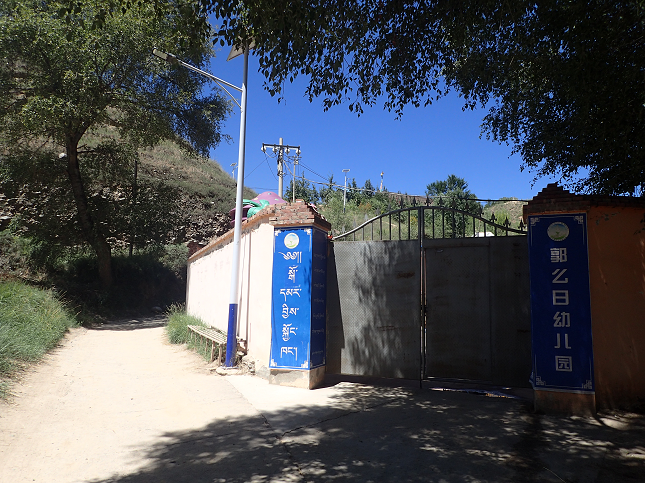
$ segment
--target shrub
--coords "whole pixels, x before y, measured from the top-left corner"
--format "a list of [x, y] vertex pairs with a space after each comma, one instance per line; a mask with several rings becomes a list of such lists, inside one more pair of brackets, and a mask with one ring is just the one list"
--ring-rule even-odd
[[56, 346], [67, 330], [77, 323], [68, 310], [53, 292], [49, 290], [43, 290], [18, 282], [0, 282], [0, 377], [5, 378], [13, 373], [22, 363], [38, 361], [50, 349]]
[[168, 323], [166, 328], [169, 341], [174, 344], [189, 343], [187, 325], [194, 325], [206, 327], [206, 324], [198, 318], [187, 314], [183, 305], [172, 305], [168, 311]]

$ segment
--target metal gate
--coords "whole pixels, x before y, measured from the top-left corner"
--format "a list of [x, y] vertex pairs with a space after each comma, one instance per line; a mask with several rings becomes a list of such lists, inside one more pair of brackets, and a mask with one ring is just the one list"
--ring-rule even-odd
[[530, 339], [528, 255], [524, 225], [512, 229], [507, 219], [502, 224], [465, 211], [439, 205], [407, 208], [380, 215], [349, 232], [334, 238], [328, 259], [327, 372], [382, 377], [410, 378], [429, 377], [478, 380], [502, 385], [527, 386], [530, 372]]

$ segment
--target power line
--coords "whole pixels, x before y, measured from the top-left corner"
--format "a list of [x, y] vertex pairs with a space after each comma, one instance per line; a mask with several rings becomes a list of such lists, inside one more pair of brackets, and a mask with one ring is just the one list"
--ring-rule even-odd
[[249, 173], [245, 174], [244, 179], [246, 182], [247, 177], [251, 175], [259, 166], [261, 166], [264, 160], [261, 160], [259, 164], [251, 171]]
[[[269, 158], [275, 158], [280, 156], [279, 147], [291, 149], [296, 149], [299, 153], [300, 146], [276, 145], [263, 144], [263, 147], [268, 147], [275, 148], [273, 157], [266, 149], [262, 149], [265, 155], [265, 160], [274, 179], [277, 179], [275, 174], [269, 163]], [[446, 195], [430, 196], [426, 194], [420, 195], [395, 192], [389, 191], [384, 191], [387, 195], [392, 197], [425, 198], [435, 198], [444, 196]], [[333, 183], [317, 181], [307, 178], [303, 175], [296, 180], [301, 180], [314, 184], [331, 188], [344, 189], [344, 185]], [[528, 202], [531, 200], [519, 199], [491, 199], [469, 198], [458, 198], [464, 200], [468, 200], [480, 202]], [[303, 163], [299, 154], [292, 157], [296, 163], [317, 176], [323, 179], [329, 179], [321, 175]], [[376, 194], [382, 192], [378, 189], [353, 188], [348, 186], [346, 190], [354, 192], [362, 192]], [[292, 174], [293, 179], [296, 179], [295, 170], [295, 165], [293, 170], [287, 165], [287, 171]], [[285, 163], [285, 159], [289, 158], [283, 154], [282, 157], [283, 167]], [[258, 164], [245, 178], [257, 169]]]
[[[468, 198], [459, 198], [461, 199], [482, 202], [527, 202], [531, 200], [515, 199], [490, 199]], [[300, 179], [307, 181], [311, 183], [331, 187], [335, 187], [339, 189], [344, 189], [344, 185], [340, 185], [335, 183], [323, 182], [313, 180], [303, 177], [299, 178]], [[430, 196], [425, 194], [423, 195], [406, 194], [387, 191], [385, 193], [390, 196], [398, 197], [421, 198], [427, 198]], [[371, 190], [363, 188], [346, 187], [348, 191], [363, 192], [370, 192], [374, 194], [381, 192], [375, 189]], [[313, 171], [301, 163], [299, 164], [311, 171]], [[432, 196], [433, 199], [442, 196]], [[314, 172], [314, 174], [320, 175]]]
[[277, 179], [274, 173], [273, 174], [273, 170], [271, 167], [269, 163], [269, 158], [271, 158], [271, 156], [267, 155], [266, 151], [265, 154], [265, 160], [269, 169], [269, 170], [274, 178], [277, 182]]
[[283, 198], [283, 188], [284, 166], [284, 157], [285, 149], [288, 155], [290, 149], [295, 149], [298, 156], [300, 153], [300, 146], [292, 146], [283, 144], [283, 138], [279, 138], [279, 144], [270, 144], [262, 143], [262, 151], [266, 153], [266, 148], [271, 148], [273, 152], [277, 152], [278, 160], [278, 183], [279, 187], [278, 190], [278, 195]]
[[300, 161], [300, 165], [301, 165], [314, 174], [318, 176], [323, 179], [329, 179], [321, 175], [315, 171], [304, 164]]

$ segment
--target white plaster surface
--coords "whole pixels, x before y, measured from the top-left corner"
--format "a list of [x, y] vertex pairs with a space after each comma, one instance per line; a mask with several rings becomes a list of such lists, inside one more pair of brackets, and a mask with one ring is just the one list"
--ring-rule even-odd
[[[263, 224], [248, 233], [243, 234], [241, 240], [241, 264], [239, 299], [238, 301], [239, 321], [237, 336], [247, 343], [249, 356], [268, 368], [271, 342], [271, 293], [274, 237], [273, 225]], [[219, 249], [214, 250], [188, 264], [187, 310], [189, 314], [200, 318], [207, 324], [227, 332], [233, 245], [229, 243]]]

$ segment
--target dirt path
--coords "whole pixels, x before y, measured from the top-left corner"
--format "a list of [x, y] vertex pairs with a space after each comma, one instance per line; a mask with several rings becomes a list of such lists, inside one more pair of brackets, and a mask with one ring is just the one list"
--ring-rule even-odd
[[[211, 423], [211, 431], [226, 433], [227, 419], [232, 417], [243, 418], [261, 427], [265, 420], [225, 378], [211, 374], [203, 360], [193, 353], [167, 343], [160, 318], [140, 321], [125, 321], [104, 326], [97, 330], [74, 329], [59, 348], [25, 377], [21, 385], [15, 387], [16, 398], [12, 404], [0, 403], [0, 483], [39, 482], [47, 483], [116, 480], [125, 475], [135, 473], [148, 465], [154, 457], [152, 448], [168, 439], [170, 434], [198, 432]], [[276, 438], [269, 433], [265, 435], [253, 434], [270, 448]], [[277, 466], [285, 465], [279, 452], [274, 452], [268, 459], [274, 459]], [[213, 481], [216, 475], [207, 478], [203, 476], [185, 481]]]
[[161, 319], [116, 322], [94, 330], [76, 329], [44, 362], [26, 375], [12, 404], [0, 403], [0, 483], [38, 482], [42, 483], [313, 482], [515, 482], [645, 483], [645, 416], [631, 413], [607, 414], [594, 418], [571, 418], [535, 415], [522, 400], [451, 391], [429, 385], [420, 390], [416, 381], [371, 384], [345, 381], [312, 391], [270, 385], [260, 378], [248, 376], [224, 377], [211, 373], [205, 362], [192, 352], [167, 344]]

